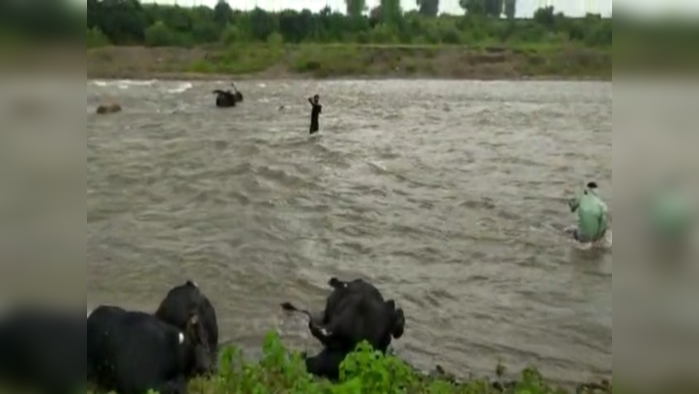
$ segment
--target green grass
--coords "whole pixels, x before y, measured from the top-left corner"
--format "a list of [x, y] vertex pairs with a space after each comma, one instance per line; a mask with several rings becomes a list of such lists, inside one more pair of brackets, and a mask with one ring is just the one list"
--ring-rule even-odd
[[[561, 394], [569, 392], [549, 386], [536, 370], [530, 369], [523, 372], [518, 382], [512, 382], [505, 391], [499, 391], [493, 388], [494, 381], [487, 379], [476, 379], [462, 383], [455, 383], [448, 376], [432, 377], [425, 376], [397, 358], [376, 353], [366, 344], [361, 344], [355, 353], [349, 355], [342, 365], [342, 377], [339, 383], [335, 384], [315, 379], [306, 373], [303, 360], [299, 354], [288, 351], [282, 344], [278, 334], [270, 333], [265, 340], [262, 360], [258, 362], [247, 362], [237, 348], [228, 348], [222, 352], [219, 376], [210, 379], [192, 381], [190, 387], [190, 393], [195, 394], [392, 394], [494, 394], [498, 393], [521, 394]], [[612, 388], [610, 383], [606, 388], [594, 390], [581, 387], [579, 393], [592, 394], [612, 394]]]
[[87, 74], [94, 78], [111, 77], [147, 78], [152, 74], [250, 75], [296, 75], [316, 78], [361, 77], [484, 78], [548, 77], [612, 79], [612, 49], [593, 49], [574, 44], [538, 45], [527, 44], [497, 45], [454, 45], [316, 44], [242, 43], [231, 45], [210, 45], [192, 49], [178, 48], [141, 48], [138, 57], [128, 54], [129, 48], [111, 47], [96, 47], [87, 49]]
[[321, 44], [302, 44], [281, 46], [239, 46], [211, 51], [213, 55], [204, 61], [198, 61], [188, 67], [188, 72], [227, 74], [244, 74], [261, 72], [281, 63], [291, 73], [309, 75], [315, 77], [405, 75], [444, 76], [448, 77], [459, 73], [458, 66], [465, 65], [472, 68], [475, 74], [479, 74], [479, 69], [490, 68], [512, 69], [514, 73], [525, 76], [537, 76], [541, 75], [575, 77], [611, 77], [612, 64], [611, 50], [601, 50], [570, 46], [535, 46], [527, 45], [503, 47], [492, 46], [430, 45]]

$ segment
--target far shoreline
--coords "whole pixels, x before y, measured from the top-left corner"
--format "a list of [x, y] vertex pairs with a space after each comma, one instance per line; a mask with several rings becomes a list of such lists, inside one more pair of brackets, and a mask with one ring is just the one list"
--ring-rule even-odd
[[278, 76], [263, 74], [220, 74], [188, 73], [154, 73], [150, 74], [123, 74], [87, 75], [87, 81], [148, 81], [153, 80], [171, 82], [214, 82], [237, 81], [325, 81], [329, 82], [338, 81], [356, 81], [360, 82], [371, 81], [447, 81], [500, 82], [605, 82], [612, 83], [612, 78], [551, 76], [528, 76], [514, 77], [460, 78], [432, 76], [424, 76], [402, 77], [375, 75], [337, 76], [320, 78], [306, 75], [288, 75]]
[[87, 80], [149, 80], [198, 82], [267, 80], [328, 81], [427, 80], [440, 81], [503, 81], [612, 82], [612, 50], [593, 50], [577, 47], [516, 48], [481, 48], [445, 46], [403, 46], [325, 45], [321, 44], [272, 46], [262, 44], [230, 47], [196, 47], [192, 48], [174, 47], [112, 46], [87, 49]]

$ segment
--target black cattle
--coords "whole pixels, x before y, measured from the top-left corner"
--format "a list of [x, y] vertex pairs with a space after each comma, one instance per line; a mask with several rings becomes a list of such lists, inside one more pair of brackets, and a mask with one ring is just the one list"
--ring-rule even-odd
[[[315, 326], [309, 323], [309, 328], [316, 338], [322, 342], [329, 340], [327, 335], [321, 333], [334, 331], [336, 335], [348, 335], [353, 339], [345, 340], [351, 344], [367, 340], [378, 349], [384, 351], [390, 343], [390, 336], [396, 339], [402, 337], [405, 327], [405, 318], [402, 309], [395, 307], [395, 302], [391, 300], [385, 301], [383, 295], [374, 285], [361, 279], [356, 279], [349, 282], [342, 281], [332, 277], [328, 283], [334, 290], [327, 299], [320, 323]], [[391, 327], [389, 337], [378, 340], [378, 332], [380, 324], [385, 324]], [[385, 323], [380, 323], [382, 319], [388, 319]], [[377, 339], [372, 342], [371, 338]]]
[[340, 301], [335, 312], [330, 318], [327, 324], [317, 327], [313, 324], [309, 324], [313, 334], [325, 346], [352, 351], [361, 341], [367, 341], [377, 350], [385, 352], [390, 344], [392, 338], [398, 339], [402, 337], [405, 326], [405, 318], [402, 310], [396, 307], [394, 300], [382, 301], [370, 298], [361, 293], [353, 293], [348, 295]]
[[240, 92], [236, 91], [235, 93], [228, 90], [227, 91], [219, 90], [218, 89], [213, 91], [214, 94], [216, 94], [216, 106], [220, 108], [224, 108], [235, 107], [238, 102], [243, 102], [243, 96]]
[[[213, 368], [216, 366], [219, 335], [219, 331], [215, 309], [207, 297], [202, 293], [197, 285], [190, 280], [185, 283], [170, 290], [154, 315], [159, 319], [182, 330], [186, 329], [188, 323], [193, 316], [198, 316], [205, 330], [210, 357], [210, 363]], [[191, 376], [194, 372], [190, 371], [187, 375]], [[206, 372], [214, 372], [214, 369]]]
[[393, 300], [385, 301], [380, 292], [372, 285], [360, 279], [350, 282], [343, 282], [333, 278], [329, 283], [334, 289], [327, 301], [322, 319], [316, 321], [310, 312], [299, 309], [288, 303], [282, 305], [284, 310], [305, 313], [309, 318], [309, 328], [313, 336], [319, 340], [324, 346], [324, 350], [316, 356], [305, 359], [309, 373], [328, 378], [335, 379], [339, 371], [339, 366], [345, 356], [355, 350], [357, 345], [363, 341], [367, 341], [373, 348], [385, 353], [390, 345], [392, 338], [398, 339], [403, 336], [405, 328], [405, 317], [403, 311], [395, 305]]
[[359, 293], [368, 299], [372, 299], [383, 302], [384, 299], [381, 293], [376, 287], [362, 279], [356, 279], [350, 282], [345, 282], [333, 277], [328, 282], [329, 286], [333, 288], [333, 290], [326, 301], [326, 305], [322, 315], [322, 324], [328, 324], [331, 317], [337, 313], [340, 303], [349, 295]]
[[191, 319], [187, 328], [184, 332], [173, 326], [161, 321], [151, 314], [139, 312], [129, 312], [119, 307], [101, 306], [89, 315], [87, 322], [87, 348], [88, 378], [101, 389], [117, 392], [121, 394], [144, 394], [151, 390], [164, 394], [187, 394], [187, 371], [206, 371], [210, 369], [208, 351], [205, 338], [205, 332], [196, 315]]
[[18, 308], [2, 318], [0, 322], [0, 381], [6, 384], [19, 386], [49, 394], [72, 394], [85, 391], [86, 362], [82, 356], [86, 349], [85, 337], [86, 331], [82, 313], [78, 311], [74, 313], [33, 307]]

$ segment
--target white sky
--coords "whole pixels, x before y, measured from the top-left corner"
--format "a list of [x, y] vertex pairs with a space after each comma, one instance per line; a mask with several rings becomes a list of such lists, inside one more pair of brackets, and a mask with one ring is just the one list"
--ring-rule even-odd
[[[557, 10], [571, 16], [584, 15], [586, 11], [607, 15], [611, 14], [612, 6], [612, 0], [518, 0], [518, 15], [523, 16], [531, 16], [535, 10], [548, 4], [554, 5]], [[327, 5], [334, 10], [345, 11], [345, 0], [227, 0], [233, 9], [253, 9], [256, 5], [265, 10], [300, 9], [306, 8], [312, 11], [319, 11]], [[166, 4], [178, 4], [184, 6], [199, 4], [214, 6], [218, 0], [141, 0]], [[440, 0], [440, 11], [455, 14], [462, 14], [463, 10], [459, 6], [459, 0]], [[626, 0], [636, 3], [666, 3], [685, 0]], [[404, 10], [416, 9], [416, 0], [401, 0]], [[373, 7], [378, 4], [380, 0], [367, 0], [368, 6]], [[699, 0], [686, 0], [691, 2], [699, 6]], [[619, 5], [624, 0], [617, 0]], [[695, 7], [698, 11], [699, 7]]]
[[[612, 15], [612, 0], [518, 0], [518, 15], [524, 17], [531, 16], [536, 9], [549, 4], [569, 16], [581, 16], [588, 12], [593, 13], [601, 13], [606, 16]], [[618, 7], [649, 16], [654, 16], [673, 11], [685, 17], [699, 18], [699, 0], [615, 0]], [[344, 11], [345, 7], [344, 0], [227, 0], [232, 8], [250, 10], [256, 6], [268, 10], [296, 9], [298, 10], [306, 8], [313, 11], [319, 11], [327, 5], [333, 10]], [[179, 4], [183, 6], [204, 4], [213, 7], [217, 0], [141, 0], [145, 2], [154, 2], [166, 4]], [[440, 0], [440, 8], [442, 12], [454, 14], [463, 14], [462, 10], [458, 5], [458, 0]], [[416, 9], [416, 0], [401, 0], [404, 10]], [[376, 6], [380, 0], [367, 0], [370, 7]]]

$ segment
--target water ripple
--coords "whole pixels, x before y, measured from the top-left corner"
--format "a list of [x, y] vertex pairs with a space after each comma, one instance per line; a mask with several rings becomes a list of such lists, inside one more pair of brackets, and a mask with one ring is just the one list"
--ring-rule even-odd
[[[556, 230], [571, 224], [564, 193], [594, 177], [611, 200], [611, 84], [587, 83], [413, 81], [253, 82], [237, 84], [247, 97], [241, 106], [224, 111], [213, 107], [211, 91], [218, 83], [149, 81], [93, 81], [87, 83], [88, 110], [104, 97], [118, 100], [125, 112], [107, 117], [88, 115], [87, 204], [88, 294], [91, 302], [108, 302], [152, 310], [170, 286], [191, 277], [208, 291], [219, 311], [223, 340], [234, 340], [252, 349], [258, 346], [265, 330], [281, 327], [290, 344], [301, 347], [315, 346], [304, 326], [279, 312], [279, 301], [290, 299], [311, 307], [320, 307], [327, 290], [325, 283], [331, 275], [369, 278], [405, 308], [410, 323], [405, 337], [396, 344], [399, 353], [422, 368], [431, 368], [436, 362], [455, 372], [491, 372], [500, 358], [515, 369], [536, 363], [552, 378], [565, 381], [588, 378], [588, 374], [612, 374], [611, 275], [611, 254], [598, 256], [602, 263], [586, 266]], [[322, 137], [307, 138], [309, 107], [304, 98], [316, 92], [323, 98]]]

